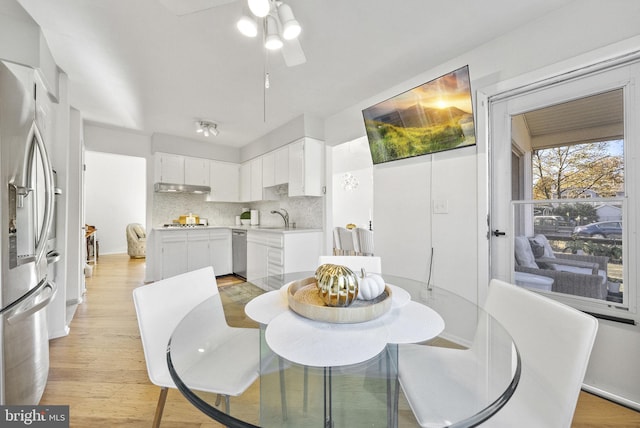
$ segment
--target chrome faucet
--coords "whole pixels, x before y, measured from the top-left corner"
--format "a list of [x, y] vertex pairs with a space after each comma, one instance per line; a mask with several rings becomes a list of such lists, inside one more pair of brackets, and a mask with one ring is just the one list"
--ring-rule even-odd
[[[287, 211], [283, 208], [281, 208], [280, 211], [276, 210], [273, 210], [269, 213], [273, 214], [277, 214], [280, 215], [283, 219], [285, 228], [289, 228], [289, 215]], [[284, 213], [284, 214], [281, 212], [282, 210]]]

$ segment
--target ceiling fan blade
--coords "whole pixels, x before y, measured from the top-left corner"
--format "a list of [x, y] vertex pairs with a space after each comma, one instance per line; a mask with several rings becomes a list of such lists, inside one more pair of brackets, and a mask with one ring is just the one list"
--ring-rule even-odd
[[283, 40], [282, 55], [283, 53], [284, 60], [287, 66], [291, 67], [302, 64], [306, 62], [306, 57], [297, 38], [292, 40]]
[[233, 2], [234, 0], [157, 0], [169, 10], [176, 15], [181, 16], [190, 14]]

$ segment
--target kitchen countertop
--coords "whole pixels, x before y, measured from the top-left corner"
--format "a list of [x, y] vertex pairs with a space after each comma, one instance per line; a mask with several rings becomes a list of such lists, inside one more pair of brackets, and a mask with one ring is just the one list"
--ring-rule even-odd
[[258, 231], [262, 232], [283, 233], [295, 233], [318, 232], [322, 232], [322, 229], [312, 228], [288, 228], [276, 226], [248, 226], [244, 225], [236, 226], [219, 226], [206, 226], [184, 227], [156, 227], [152, 229], [155, 231], [179, 231], [202, 230], [225, 228], [235, 230]]

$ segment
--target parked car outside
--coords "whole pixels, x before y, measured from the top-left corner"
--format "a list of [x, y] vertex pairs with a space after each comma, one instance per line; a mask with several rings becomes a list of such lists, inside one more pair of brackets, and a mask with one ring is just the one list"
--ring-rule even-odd
[[[543, 233], [541, 234], [558, 232], [562, 228], [570, 225], [563, 216], [556, 215], [552, 215], [544, 216], [540, 216], [534, 216], [534, 233]], [[569, 234], [570, 228], [568, 232], [565, 227], [565, 233]]]
[[583, 236], [595, 238], [622, 238], [622, 225], [620, 221], [606, 221], [604, 222], [598, 222], [575, 227], [573, 233], [577, 236]]

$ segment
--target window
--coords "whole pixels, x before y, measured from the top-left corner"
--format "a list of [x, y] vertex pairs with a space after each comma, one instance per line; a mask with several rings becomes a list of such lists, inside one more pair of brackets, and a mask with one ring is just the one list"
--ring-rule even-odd
[[528, 183], [530, 199], [513, 200], [514, 220], [515, 282], [519, 285], [552, 295], [561, 295], [577, 304], [615, 306], [628, 309], [629, 297], [625, 290], [624, 266], [625, 242], [624, 226], [625, 222], [624, 117], [623, 88], [598, 94], [512, 116], [512, 134], [518, 147], [525, 150], [530, 158], [530, 178]]

